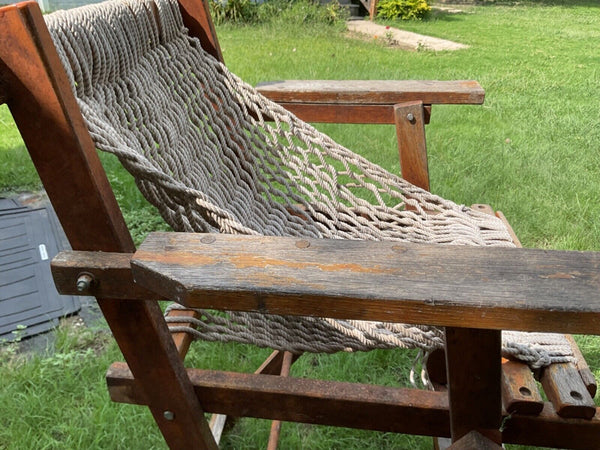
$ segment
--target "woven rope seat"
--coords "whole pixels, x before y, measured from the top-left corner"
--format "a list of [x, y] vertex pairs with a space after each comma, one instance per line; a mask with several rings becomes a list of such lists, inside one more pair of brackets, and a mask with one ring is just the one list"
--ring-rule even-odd
[[[141, 192], [160, 212], [165, 221], [176, 231], [229, 233], [345, 239], [386, 240], [448, 245], [513, 246], [509, 233], [500, 219], [443, 199], [417, 187], [348, 150], [255, 91], [202, 49], [199, 40], [188, 36], [175, 0], [157, 0], [151, 3], [138, 0], [122, 0], [46, 15], [47, 24], [97, 148], [115, 155], [134, 177]], [[201, 320], [192, 320], [193, 327], [178, 327], [172, 331], [187, 331], [204, 340], [242, 342], [296, 353], [370, 350], [374, 348], [418, 348], [429, 351], [443, 346], [443, 331], [434, 327], [358, 321], [279, 316], [251, 313], [201, 311]], [[506, 333], [504, 339], [504, 353], [539, 366], [572, 359], [570, 347], [560, 336], [531, 334], [521, 340], [521, 333]]]

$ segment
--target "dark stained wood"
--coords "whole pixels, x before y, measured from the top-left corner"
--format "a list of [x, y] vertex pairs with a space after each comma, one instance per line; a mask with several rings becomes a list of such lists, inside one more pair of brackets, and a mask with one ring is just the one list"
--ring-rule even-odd
[[496, 330], [487, 330], [463, 328], [446, 327], [445, 331], [446, 343], [446, 361], [448, 381], [447, 385], [450, 405], [451, 436], [453, 444], [472, 431], [477, 431], [489, 439], [497, 443], [501, 443], [500, 427], [502, 416], [502, 407], [500, 383], [501, 375], [501, 332]]
[[449, 447], [448, 446], [448, 450], [500, 450], [504, 447], [489, 439], [480, 433], [476, 431], [472, 431], [467, 434], [460, 439]]
[[[267, 450], [276, 450], [278, 446], [278, 443], [281, 430], [282, 422], [279, 420], [273, 420], [271, 426], [270, 433], [267, 445]], [[294, 356], [291, 352], [285, 351], [283, 354], [283, 359], [280, 374], [281, 377], [289, 377], [290, 371]]]
[[[290, 356], [291, 355], [290, 367], [301, 355], [299, 354], [289, 354], [291, 353], [276, 350], [272, 352], [254, 373], [254, 374], [281, 375], [284, 364], [284, 360], [289, 360]], [[218, 443], [217, 435], [219, 438], [223, 428], [232, 427], [236, 420], [236, 417], [231, 417], [221, 414], [213, 414], [210, 422], [213, 433]], [[290, 369], [286, 369], [288, 374]], [[284, 365], [288, 365], [287, 361]]]
[[[596, 394], [596, 381], [577, 345], [571, 336], [567, 333], [566, 337], [570, 344], [575, 356], [581, 363], [581, 370], [577, 368], [570, 363], [558, 365], [545, 371], [545, 381], [543, 385], [548, 397], [554, 401], [560, 415], [567, 417], [577, 417], [588, 418], [589, 414], [594, 414], [592, 397]], [[528, 367], [521, 363], [511, 362], [510, 367], [503, 363], [503, 398], [505, 408], [510, 412], [514, 410], [524, 414], [538, 414], [542, 407], [541, 398], [537, 390], [537, 386]], [[493, 210], [487, 205], [472, 205], [476, 209], [494, 215], [502, 220], [511, 235], [514, 243], [518, 248], [522, 246], [503, 213], [499, 211], [494, 214]], [[582, 382], [591, 397], [585, 401], [586, 395], [582, 395], [581, 399], [574, 399], [572, 393], [581, 389]], [[520, 399], [521, 389], [533, 393], [533, 397], [525, 396]], [[580, 379], [575, 376], [576, 372], [580, 374]], [[510, 379], [506, 378], [510, 375]]]
[[570, 418], [581, 418], [590, 419], [596, 412], [596, 406], [574, 365], [570, 364], [552, 364], [544, 369], [540, 380], [548, 398], [553, 404], [556, 411], [561, 417]]
[[[304, 121], [316, 123], [360, 124], [395, 124], [394, 109], [394, 105], [390, 104], [376, 105], [321, 103], [301, 103], [279, 102], [278, 103]], [[428, 125], [431, 115], [431, 105], [424, 105], [424, 123]]]
[[503, 423], [503, 441], [507, 443], [554, 448], [568, 448], [586, 450], [599, 449], [600, 423], [600, 407], [596, 408], [596, 415], [591, 419], [564, 419], [557, 415], [551, 403], [545, 401], [543, 411], [537, 416], [515, 414], [509, 417], [505, 417]]
[[[449, 417], [446, 393], [337, 382], [208, 371], [187, 369], [196, 391], [207, 411], [237, 416], [245, 416], [339, 426], [401, 432], [415, 434], [449, 436]], [[556, 414], [551, 403], [546, 402], [539, 416], [515, 415], [504, 417], [503, 441], [507, 443], [525, 444], [552, 447], [588, 449], [596, 448], [600, 431], [600, 413], [590, 420], [578, 419], [563, 419]], [[124, 363], [114, 363], [109, 370], [107, 380], [111, 397], [115, 401], [144, 405], [146, 398]]]
[[523, 363], [502, 358], [502, 396], [504, 409], [509, 413], [524, 414], [531, 414], [536, 415], [540, 413], [543, 408], [543, 401], [538, 389], [537, 384], [529, 367]]
[[394, 112], [393, 105], [371, 105], [349, 104], [306, 103], [305, 103], [279, 102], [278, 103], [304, 121], [316, 123], [362, 124], [394, 124]]
[[[351, 383], [283, 377], [271, 375], [261, 375], [188, 369], [189, 376], [195, 386], [196, 393], [207, 411], [230, 415], [358, 428], [426, 435], [432, 431], [443, 436], [449, 436], [448, 408], [447, 397], [445, 393]], [[143, 405], [145, 398], [123, 363], [114, 363], [109, 370], [107, 378], [112, 400]]]
[[567, 334], [566, 337], [570, 344], [575, 356], [578, 360], [576, 365], [580, 375], [591, 397], [594, 398], [596, 394], [597, 390], [597, 382], [594, 375], [590, 369], [586, 360], [579, 347], [574, 339], [572, 335]]
[[385, 104], [390, 105], [412, 101], [421, 101], [425, 104], [482, 104], [486, 93], [477, 82], [472, 80], [450, 81], [385, 80], [286, 80], [260, 83], [256, 86], [257, 90], [267, 97], [276, 102], [296, 103], [337, 103], [360, 104]]
[[430, 190], [428, 165], [423, 105], [422, 101], [416, 101], [394, 105], [394, 111], [395, 121], [402, 177], [411, 183], [428, 191]]
[[[133, 253], [71, 251], [58, 253], [51, 262], [51, 268], [55, 284], [60, 293], [66, 295], [93, 295], [97, 297], [106, 298], [148, 300], [165, 300], [161, 296], [140, 286], [133, 281], [130, 263]], [[89, 289], [81, 292], [76, 288], [77, 280], [82, 272], [92, 275], [94, 280]]]
[[431, 382], [436, 384], [443, 385], [447, 383], [445, 349], [437, 349], [432, 352], [428, 356], [426, 364], [427, 372], [429, 376]]
[[218, 235], [209, 243], [202, 242], [203, 234], [175, 233], [152, 233], [131, 260], [134, 278], [140, 285], [188, 306], [255, 311], [268, 313], [319, 316], [485, 328], [600, 334], [600, 296], [598, 272], [600, 253], [509, 248], [489, 248], [462, 246], [412, 245], [388, 242], [305, 239], [304, 245], [296, 245], [300, 240], [295, 238]]
[[[38, 6], [34, 1], [5, 7], [0, 10], [0, 76], [9, 94], [7, 103], [61, 223], [73, 248], [100, 251], [134, 251], [134, 246], [97, 155]], [[108, 301], [98, 297], [99, 305], [125, 357], [147, 393], [151, 411], [167, 443], [173, 448], [188, 448], [192, 442], [199, 448], [215, 448], [211, 434], [169, 334], [157, 302]], [[174, 411], [175, 420], [166, 420], [164, 411]]]
[[198, 0], [178, 0], [184, 23], [188, 29], [190, 35], [199, 39], [202, 45], [203, 49], [220, 61], [224, 62], [222, 53], [209, 9], [208, 1]]
[[[261, 365], [254, 373], [256, 374], [275, 375], [280, 375], [284, 365], [284, 361], [288, 352], [286, 352], [275, 350], [271, 354]], [[300, 354], [291, 354], [291, 365], [302, 355]], [[289, 375], [289, 369], [287, 369], [288, 373]]]

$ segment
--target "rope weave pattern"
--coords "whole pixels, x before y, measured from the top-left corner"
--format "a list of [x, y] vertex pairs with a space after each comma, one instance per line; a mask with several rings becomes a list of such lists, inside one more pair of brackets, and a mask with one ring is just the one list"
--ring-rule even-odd
[[[117, 0], [47, 15], [47, 24], [97, 148], [115, 154], [135, 179], [140, 190], [173, 229], [180, 231], [300, 236], [321, 238], [386, 240], [461, 245], [512, 246], [511, 238], [499, 219], [446, 200], [414, 186], [338, 144], [263, 96], [202, 50], [198, 40], [187, 35], [176, 0]], [[248, 313], [217, 314], [201, 310], [201, 320], [194, 320], [184, 329], [200, 339], [245, 342], [278, 349], [325, 352], [403, 347], [429, 350], [443, 346], [443, 332], [432, 327], [357, 321], [288, 317]], [[541, 350], [529, 351], [530, 345], [514, 345], [507, 354], [533, 361]], [[548, 360], [545, 352], [532, 364]]]

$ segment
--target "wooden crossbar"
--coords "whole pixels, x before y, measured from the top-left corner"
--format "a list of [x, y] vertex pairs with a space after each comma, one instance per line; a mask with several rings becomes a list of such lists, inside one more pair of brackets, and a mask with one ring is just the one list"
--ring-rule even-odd
[[[188, 369], [188, 374], [200, 401], [206, 411], [235, 416], [244, 416], [385, 431], [427, 435], [450, 436], [450, 431], [448, 398], [445, 392], [437, 392], [340, 382], [205, 370]], [[519, 444], [587, 449], [596, 447], [600, 424], [600, 413], [590, 420], [578, 419], [563, 420], [558, 416], [549, 402], [544, 402], [542, 412], [537, 416], [504, 413], [503, 442]], [[124, 363], [114, 363], [108, 371], [107, 380], [111, 397], [114, 401], [137, 404], [146, 404], [146, 397]]]

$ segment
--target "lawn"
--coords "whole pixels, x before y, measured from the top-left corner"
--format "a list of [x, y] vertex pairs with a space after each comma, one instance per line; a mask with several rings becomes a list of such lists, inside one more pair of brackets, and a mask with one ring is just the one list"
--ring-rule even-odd
[[[389, 48], [373, 38], [353, 39], [336, 27], [280, 20], [267, 25], [217, 27], [227, 66], [250, 83], [280, 79], [477, 79], [487, 91], [484, 106], [435, 106], [427, 134], [433, 192], [463, 204], [489, 203], [506, 214], [525, 246], [559, 249], [600, 250], [600, 152], [600, 48], [600, 8], [595, 2], [539, 0], [511, 5], [494, 4], [466, 7], [464, 14], [433, 14], [428, 21], [389, 24], [470, 45], [470, 49], [454, 52], [407, 52]], [[104, 329], [79, 331], [66, 327], [61, 329], [54, 353], [25, 360], [13, 356], [13, 346], [0, 347], [0, 418], [0, 449], [44, 448], [165, 448], [158, 431], [145, 408], [111, 404], [106, 393], [103, 377], [108, 364], [121, 356]], [[370, 381], [382, 384], [406, 384], [412, 353], [389, 351], [355, 355], [309, 356], [295, 364], [292, 375]], [[281, 448], [431, 448], [430, 439], [313, 426], [284, 424]], [[5, 106], [0, 107], [0, 193], [39, 188], [39, 182]], [[394, 127], [317, 125], [340, 142], [392, 171], [399, 171]], [[102, 157], [127, 221], [134, 227], [137, 241], [149, 230], [162, 226], [152, 207], [146, 204], [113, 158]], [[203, 367], [254, 370], [266, 352], [237, 345], [217, 346], [200, 342], [186, 363]], [[259, 448], [267, 443], [268, 422], [249, 419], [241, 421], [224, 437], [223, 448]], [[599, 339], [583, 338], [579, 342], [599, 378], [600, 374]]]

